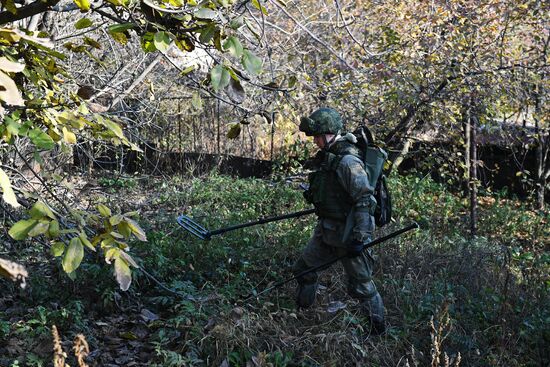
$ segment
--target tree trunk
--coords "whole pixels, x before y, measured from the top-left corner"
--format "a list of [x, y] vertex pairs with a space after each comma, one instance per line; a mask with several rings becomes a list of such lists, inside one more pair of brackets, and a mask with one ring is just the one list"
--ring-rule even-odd
[[470, 188], [470, 184], [471, 176], [470, 178], [471, 162], [470, 150], [471, 148], [471, 125], [470, 121], [471, 115], [471, 107], [469, 106], [463, 111], [463, 118], [464, 140], [464, 155], [465, 155], [464, 159], [465, 165], [464, 169], [466, 181], [465, 182], [465, 192], [469, 195]]
[[549, 141], [548, 134], [545, 130], [540, 128], [539, 123], [541, 108], [540, 96], [537, 92], [535, 104], [535, 116], [536, 138], [537, 143], [536, 158], [537, 175], [536, 176], [536, 208], [542, 210], [545, 208], [545, 190], [547, 174], [546, 170], [549, 146]]
[[[475, 112], [470, 109], [469, 119], [471, 128], [470, 129], [470, 157], [471, 161], [470, 166], [470, 181], [469, 179], [470, 187], [470, 228], [472, 237], [477, 234], [477, 165], [477, 151], [476, 142], [477, 117], [477, 111]], [[475, 115], [472, 114], [473, 111]]]

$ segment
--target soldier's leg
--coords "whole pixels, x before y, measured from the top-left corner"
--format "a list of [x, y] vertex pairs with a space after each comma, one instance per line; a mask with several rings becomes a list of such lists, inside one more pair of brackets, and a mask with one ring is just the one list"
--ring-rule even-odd
[[[320, 229], [316, 227], [314, 233], [300, 257], [294, 264], [292, 270], [293, 274], [297, 275], [309, 269], [324, 264], [337, 256], [332, 248], [323, 243]], [[314, 302], [318, 284], [318, 276], [317, 272], [312, 272], [302, 276], [297, 279], [298, 285], [296, 300], [297, 305], [302, 308], [309, 308]]]
[[361, 308], [369, 318], [373, 334], [382, 334], [385, 330], [384, 311], [384, 307], [382, 299], [372, 279], [373, 265], [373, 260], [366, 249], [361, 255], [354, 258], [347, 258], [342, 261], [348, 280], [348, 293], [353, 297], [360, 300], [361, 304]]

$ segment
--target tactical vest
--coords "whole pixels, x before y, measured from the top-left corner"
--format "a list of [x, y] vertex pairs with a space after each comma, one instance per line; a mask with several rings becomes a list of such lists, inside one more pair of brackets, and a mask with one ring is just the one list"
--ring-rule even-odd
[[351, 210], [353, 206], [353, 201], [342, 185], [339, 183], [336, 170], [342, 159], [346, 155], [350, 154], [361, 159], [361, 151], [353, 144], [345, 140], [335, 142], [328, 150], [324, 152], [324, 156], [321, 162], [319, 169], [309, 174], [309, 188], [304, 194], [307, 201], [314, 205], [316, 214], [321, 218], [328, 218], [344, 222], [348, 214]]

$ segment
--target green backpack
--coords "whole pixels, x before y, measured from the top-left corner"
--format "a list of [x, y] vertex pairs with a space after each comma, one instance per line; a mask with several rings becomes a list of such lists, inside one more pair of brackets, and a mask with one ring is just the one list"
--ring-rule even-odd
[[381, 148], [375, 145], [373, 136], [369, 129], [365, 126], [360, 126], [352, 133], [358, 141], [354, 144], [363, 152], [363, 160], [365, 164], [365, 170], [368, 172], [371, 179], [371, 184], [375, 189], [374, 194], [377, 204], [374, 215], [376, 226], [381, 227], [385, 225], [391, 221], [392, 211], [392, 205], [391, 196], [388, 188], [387, 181], [384, 171], [384, 165], [387, 159], [387, 153]]

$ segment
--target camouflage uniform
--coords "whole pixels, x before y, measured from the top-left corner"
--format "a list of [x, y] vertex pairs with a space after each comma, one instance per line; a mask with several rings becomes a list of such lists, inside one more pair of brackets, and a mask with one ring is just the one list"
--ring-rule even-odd
[[[373, 215], [376, 204], [373, 195], [373, 185], [361, 159], [359, 150], [349, 141], [353, 138], [348, 135], [339, 137], [326, 149], [318, 153], [315, 164], [316, 171], [310, 174], [310, 189], [304, 193], [305, 198], [314, 205], [319, 219], [312, 236], [298, 261], [293, 265], [293, 273], [297, 274], [349, 253], [351, 243], [364, 245], [371, 241], [375, 226]], [[361, 301], [361, 307], [370, 318], [374, 333], [379, 333], [384, 331], [384, 309], [381, 297], [372, 279], [373, 259], [369, 250], [360, 252], [359, 256], [348, 257], [342, 260], [347, 278], [348, 293]], [[308, 307], [313, 304], [318, 283], [318, 275], [314, 272], [305, 275], [298, 280], [297, 304], [301, 307]], [[300, 125], [300, 129], [310, 135], [315, 135], [315, 129], [309, 129], [304, 125], [315, 126], [315, 117], [319, 115], [318, 110]], [[338, 124], [327, 133], [339, 133]]]

